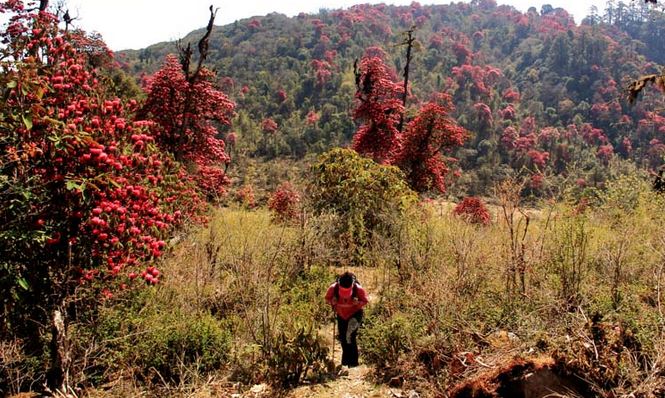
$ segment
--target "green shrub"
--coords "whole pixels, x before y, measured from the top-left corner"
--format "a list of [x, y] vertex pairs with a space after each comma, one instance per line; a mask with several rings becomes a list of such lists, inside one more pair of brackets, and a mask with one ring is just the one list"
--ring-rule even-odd
[[414, 342], [421, 337], [422, 333], [420, 323], [415, 317], [400, 313], [389, 317], [384, 317], [374, 316], [369, 312], [363, 328], [359, 334], [359, 345], [366, 362], [375, 366], [380, 369], [390, 368], [396, 364], [403, 353], [410, 352], [414, 346]]
[[231, 336], [221, 322], [208, 314], [194, 315], [186, 315], [177, 313], [159, 321], [166, 323], [164, 328], [154, 327], [148, 328], [143, 336], [137, 336], [130, 354], [134, 364], [139, 368], [142, 374], [150, 374], [154, 369], [163, 379], [179, 382], [187, 378], [191, 374], [205, 373], [221, 368], [228, 361], [231, 342]]
[[324, 322], [330, 318], [331, 314], [330, 306], [323, 299], [328, 288], [335, 279], [335, 275], [330, 269], [323, 267], [312, 267], [310, 270], [301, 272], [301, 274], [283, 281], [282, 288], [284, 300], [280, 309], [281, 318], [287, 320], [291, 323], [292, 321], [303, 320], [318, 322]]
[[267, 359], [268, 371], [267, 378], [270, 383], [286, 388], [297, 386], [304, 377], [311, 371], [314, 378], [321, 378], [326, 372], [328, 368], [328, 349], [315, 330], [301, 327], [294, 331], [282, 330], [275, 336]]
[[119, 305], [107, 308], [101, 312], [98, 324], [93, 331], [80, 329], [76, 331], [79, 338], [94, 338], [104, 342], [100, 357], [95, 365], [99, 367], [100, 373], [133, 370], [135, 378], [151, 383], [159, 382], [176, 383], [186, 382], [197, 376], [217, 370], [225, 366], [229, 361], [232, 338], [228, 321], [221, 321], [207, 313], [188, 313], [181, 308], [171, 308], [159, 309], [149, 305], [142, 309], [136, 308], [136, 302], [143, 302], [146, 296], [142, 296], [130, 307]]
[[337, 148], [323, 154], [312, 168], [310, 184], [311, 203], [315, 214], [332, 214], [337, 217], [335, 236], [339, 242], [340, 248], [350, 255], [352, 261], [361, 264], [367, 261], [365, 251], [369, 245], [372, 234], [388, 234], [394, 220], [398, 219], [408, 207], [416, 201], [417, 196], [408, 186], [401, 171], [397, 167], [378, 164], [372, 160], [361, 156], [353, 150]]

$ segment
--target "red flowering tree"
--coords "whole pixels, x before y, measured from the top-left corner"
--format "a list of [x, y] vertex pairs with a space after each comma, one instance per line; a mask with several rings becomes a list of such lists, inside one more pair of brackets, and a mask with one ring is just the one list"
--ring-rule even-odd
[[159, 127], [156, 136], [156, 143], [161, 149], [174, 155], [177, 160], [187, 162], [196, 166], [194, 176], [200, 186], [209, 197], [223, 194], [229, 181], [224, 171], [226, 165], [230, 160], [225, 150], [225, 144], [214, 125], [230, 125], [230, 121], [235, 105], [226, 95], [214, 87], [215, 74], [202, 65], [207, 56], [208, 40], [214, 22], [215, 14], [212, 10], [206, 33], [199, 43], [199, 58], [196, 67], [190, 68], [192, 53], [190, 45], [180, 49], [180, 59], [174, 55], [168, 55], [161, 70], [154, 75], [147, 89], [147, 98], [140, 115], [155, 121]]
[[39, 7], [25, 8], [22, 2], [12, 1], [0, 5], [0, 11], [11, 13], [7, 29], [1, 34], [4, 45], [0, 50], [0, 129], [0, 267], [0, 286], [6, 297], [0, 329], [0, 336], [10, 330], [34, 347], [40, 347], [40, 336], [46, 332], [36, 325], [52, 325], [53, 346], [51, 350], [52, 362], [48, 382], [51, 387], [62, 388], [69, 365], [64, 343], [67, 333], [67, 314], [73, 301], [80, 298], [85, 286], [109, 296], [110, 289], [121, 288], [140, 275], [150, 285], [158, 282], [161, 274], [151, 264], [161, 253], [170, 230], [203, 205], [174, 159], [160, 152], [154, 142], [154, 122], [135, 120], [136, 101], [110, 97], [99, 69], [110, 68], [110, 52], [97, 40], [91, 40], [83, 34], [59, 31], [56, 17], [45, 10], [47, 2], [42, 1]]
[[404, 111], [404, 107], [401, 98], [403, 87], [394, 81], [395, 73], [386, 66], [380, 55], [381, 51], [371, 47], [357, 66], [356, 75], [357, 90], [356, 95], [357, 106], [353, 114], [354, 118], [362, 122], [353, 139], [353, 147], [358, 153], [372, 158], [379, 163], [388, 162], [399, 150], [398, 140], [400, 119]]
[[329, 81], [332, 76], [331, 67], [332, 69], [331, 63], [325, 60], [315, 59], [311, 61], [311, 67], [313, 68], [316, 78], [318, 86], [323, 87]]
[[315, 125], [319, 120], [320, 119], [320, 115], [316, 112], [314, 110], [310, 110], [306, 116], [306, 120], [307, 124], [311, 125]]
[[276, 122], [271, 118], [266, 118], [262, 123], [262, 129], [265, 134], [273, 135], [277, 132], [278, 128], [278, 126]]
[[475, 224], [489, 225], [491, 221], [490, 215], [483, 201], [476, 197], [466, 197], [454, 208], [453, 213], [463, 218], [468, 222]]
[[274, 219], [282, 222], [297, 219], [300, 202], [300, 195], [289, 182], [284, 182], [272, 194], [268, 202], [268, 208], [274, 213]]
[[405, 173], [408, 182], [413, 189], [420, 192], [436, 189], [441, 192], [445, 192], [445, 177], [448, 171], [443, 152], [462, 145], [468, 134], [465, 129], [458, 125], [455, 120], [448, 116], [453, 107], [448, 96], [441, 96], [440, 103], [426, 103], [418, 114], [407, 126], [401, 142], [401, 149], [391, 162], [396, 165]]
[[252, 186], [248, 184], [245, 184], [237, 190], [235, 194], [235, 201], [245, 208], [252, 209], [256, 207], [256, 203], [254, 191]]

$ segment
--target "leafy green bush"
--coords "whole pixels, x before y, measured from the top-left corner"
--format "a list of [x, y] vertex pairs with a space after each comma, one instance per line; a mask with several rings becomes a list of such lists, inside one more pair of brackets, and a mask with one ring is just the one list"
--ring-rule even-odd
[[100, 313], [99, 322], [93, 331], [80, 329], [76, 331], [79, 338], [94, 338], [106, 343], [101, 349], [102, 354], [95, 365], [103, 372], [132, 370], [136, 378], [149, 382], [179, 383], [188, 381], [195, 377], [224, 367], [229, 362], [232, 337], [230, 332], [231, 328], [228, 321], [221, 321], [207, 313], [188, 313], [182, 308], [159, 310], [147, 305], [141, 309], [137, 303], [145, 302], [146, 296], [141, 296], [130, 306], [117, 305], [105, 309]]
[[231, 336], [221, 322], [207, 314], [188, 316], [181, 314], [172, 314], [170, 318], [160, 320], [168, 322], [166, 328], [149, 328], [146, 334], [137, 338], [130, 353], [134, 363], [138, 366], [142, 374], [149, 374], [153, 369], [166, 380], [180, 381], [187, 378], [188, 373], [198, 374], [212, 371], [221, 368], [227, 361], [231, 344]]
[[370, 311], [359, 336], [359, 345], [361, 348], [363, 356], [367, 362], [374, 365], [380, 369], [389, 368], [397, 363], [401, 355], [412, 350], [414, 343], [422, 334], [419, 321], [412, 315], [401, 313], [386, 317], [376, 316]]
[[317, 266], [283, 282], [282, 287], [284, 300], [280, 309], [281, 318], [288, 321], [289, 323], [299, 320], [305, 320], [319, 322], [324, 322], [331, 317], [330, 306], [323, 299], [328, 288], [335, 279], [335, 275], [330, 269]]
[[336, 148], [320, 156], [319, 161], [313, 166], [310, 184], [311, 204], [315, 214], [332, 214], [336, 216], [336, 237], [342, 250], [349, 254], [352, 261], [361, 264], [365, 262], [365, 250], [369, 245], [372, 235], [376, 233], [383, 234], [389, 233], [394, 220], [398, 219], [411, 204], [415, 203], [417, 196], [408, 186], [401, 171], [396, 167], [377, 164], [372, 160], [361, 156], [353, 150]]

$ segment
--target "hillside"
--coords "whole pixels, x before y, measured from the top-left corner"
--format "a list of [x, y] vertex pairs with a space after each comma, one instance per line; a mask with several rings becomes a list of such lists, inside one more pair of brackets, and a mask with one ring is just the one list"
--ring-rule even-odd
[[[168, 43], [114, 57], [99, 36], [76, 29], [61, 3], [14, 0], [0, 3], [0, 17], [8, 16], [0, 34], [0, 287], [0, 397], [297, 397], [538, 397], [557, 396], [665, 398], [665, 313], [662, 306], [665, 277], [665, 166], [665, 96], [650, 85], [632, 107], [622, 98], [626, 82], [659, 69], [662, 15], [647, 8], [610, 3], [601, 16], [595, 11], [578, 27], [564, 10], [547, 7], [522, 13], [486, 0], [447, 6], [363, 6], [289, 18], [273, 14], [214, 29], [215, 13], [211, 6], [207, 29], [190, 34], [184, 43], [200, 40], [191, 51]], [[665, 75], [654, 74], [650, 79], [665, 90]], [[409, 88], [398, 73], [410, 71]]]
[[[239, 104], [232, 128], [238, 136], [234, 149], [240, 154], [267, 159], [286, 157], [295, 159], [349, 143], [357, 127], [350, 115], [354, 105], [353, 62], [374, 46], [387, 52], [388, 63], [401, 72], [405, 61], [404, 32], [413, 26], [418, 40], [411, 69], [409, 105], [415, 106], [440, 91], [452, 95], [456, 107], [455, 118], [473, 134], [465, 146], [454, 154], [464, 172], [452, 189], [471, 194], [486, 193], [494, 180], [516, 173], [530, 179], [528, 194], [549, 195], [574, 182], [581, 186], [600, 186], [610, 173], [607, 166], [619, 159], [629, 159], [646, 168], [659, 167], [665, 148], [665, 118], [657, 111], [662, 108], [662, 97], [652, 91], [631, 108], [622, 94], [631, 78], [660, 71], [663, 13], [634, 2], [630, 7], [609, 3], [604, 15], [590, 15], [579, 27], [565, 10], [546, 6], [540, 11], [520, 12], [509, 6], [497, 6], [494, 1], [475, 1], [469, 4], [425, 6], [414, 2], [410, 7], [358, 5], [346, 10], [324, 10], [314, 15], [302, 14], [292, 19], [277, 13], [215, 28], [211, 37], [209, 63], [217, 70], [221, 87]], [[118, 55], [125, 69], [136, 75], [148, 74], [160, 67], [164, 55], [176, 51], [175, 43], [161, 43], [139, 51], [127, 51]], [[271, 119], [278, 125], [276, 134], [263, 129], [263, 121]], [[182, 40], [194, 43], [203, 33], [196, 30]]]

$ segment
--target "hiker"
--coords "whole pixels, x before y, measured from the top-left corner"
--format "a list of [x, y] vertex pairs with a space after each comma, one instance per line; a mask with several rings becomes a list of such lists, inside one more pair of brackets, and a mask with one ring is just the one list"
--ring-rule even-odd
[[342, 347], [342, 366], [354, 367], [358, 365], [358, 349], [356, 339], [358, 330], [362, 321], [363, 311], [362, 309], [368, 302], [367, 294], [357, 281], [355, 275], [350, 272], [346, 272], [339, 277], [337, 281], [328, 288], [325, 298], [327, 302], [333, 307], [337, 317], [338, 337]]

